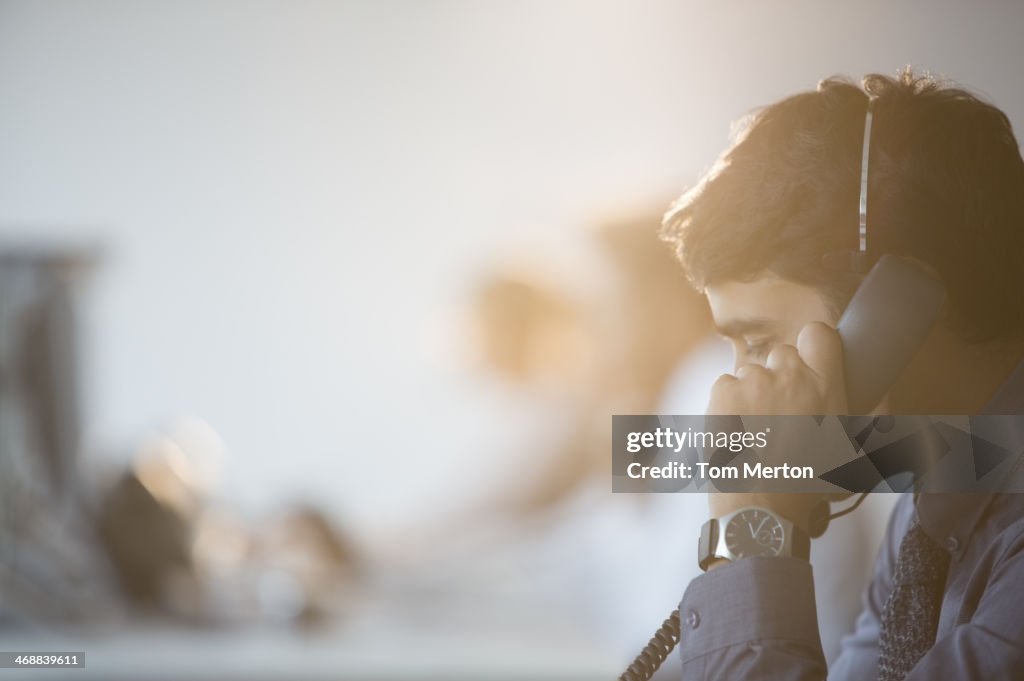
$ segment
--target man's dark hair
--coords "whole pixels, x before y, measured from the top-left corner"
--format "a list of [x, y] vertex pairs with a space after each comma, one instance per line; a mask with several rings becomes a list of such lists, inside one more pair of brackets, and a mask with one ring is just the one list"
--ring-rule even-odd
[[868, 242], [870, 252], [912, 256], [930, 265], [947, 285], [950, 324], [962, 337], [973, 342], [1024, 336], [1024, 164], [1010, 123], [1004, 112], [961, 89], [950, 87], [906, 69], [896, 78], [866, 75], [861, 88], [840, 77], [823, 81], [815, 91], [797, 94], [757, 111], [744, 121], [734, 142], [700, 183], [680, 198], [666, 216], [662, 236], [674, 245], [692, 282], [699, 288], [729, 280], [747, 281], [767, 273], [819, 288], [837, 311], [847, 304], [859, 277], [839, 274], [822, 265], [825, 252], [857, 250], [861, 153], [868, 96], [874, 100], [868, 199]]

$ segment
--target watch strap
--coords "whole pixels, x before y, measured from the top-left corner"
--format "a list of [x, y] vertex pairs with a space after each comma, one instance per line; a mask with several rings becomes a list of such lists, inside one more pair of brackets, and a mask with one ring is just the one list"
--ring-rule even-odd
[[702, 525], [700, 535], [698, 541], [698, 565], [702, 571], [706, 571], [710, 565], [711, 561], [719, 557], [714, 554], [718, 541], [719, 524], [717, 518], [711, 518]]
[[809, 561], [810, 555], [810, 537], [807, 532], [795, 525], [791, 525], [791, 530], [792, 534], [791, 539], [791, 555]]

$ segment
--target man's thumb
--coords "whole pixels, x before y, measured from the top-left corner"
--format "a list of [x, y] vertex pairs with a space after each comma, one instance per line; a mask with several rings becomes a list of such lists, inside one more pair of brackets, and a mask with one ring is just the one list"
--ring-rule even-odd
[[845, 387], [842, 343], [838, 332], [833, 328], [821, 322], [813, 322], [806, 325], [799, 333], [796, 346], [800, 357], [819, 379], [822, 390], [832, 398], [842, 397], [842, 402], [845, 407]]

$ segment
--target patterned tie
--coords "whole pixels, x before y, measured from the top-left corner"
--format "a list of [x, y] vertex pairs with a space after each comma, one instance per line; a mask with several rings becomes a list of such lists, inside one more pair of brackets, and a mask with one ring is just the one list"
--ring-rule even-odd
[[916, 518], [901, 543], [897, 564], [894, 571], [894, 587], [885, 604], [880, 633], [879, 681], [902, 681], [910, 671], [934, 644], [947, 574], [951, 556], [926, 534]]

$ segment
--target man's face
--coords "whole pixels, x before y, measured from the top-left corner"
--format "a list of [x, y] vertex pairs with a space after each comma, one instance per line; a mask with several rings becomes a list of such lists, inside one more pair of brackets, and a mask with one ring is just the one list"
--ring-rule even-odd
[[773, 275], [768, 275], [749, 282], [730, 281], [706, 287], [706, 294], [718, 332], [732, 343], [735, 368], [750, 363], [763, 364], [774, 346], [780, 344], [795, 345], [800, 330], [809, 322], [820, 321], [833, 326], [838, 321], [816, 289], [779, 278]]

